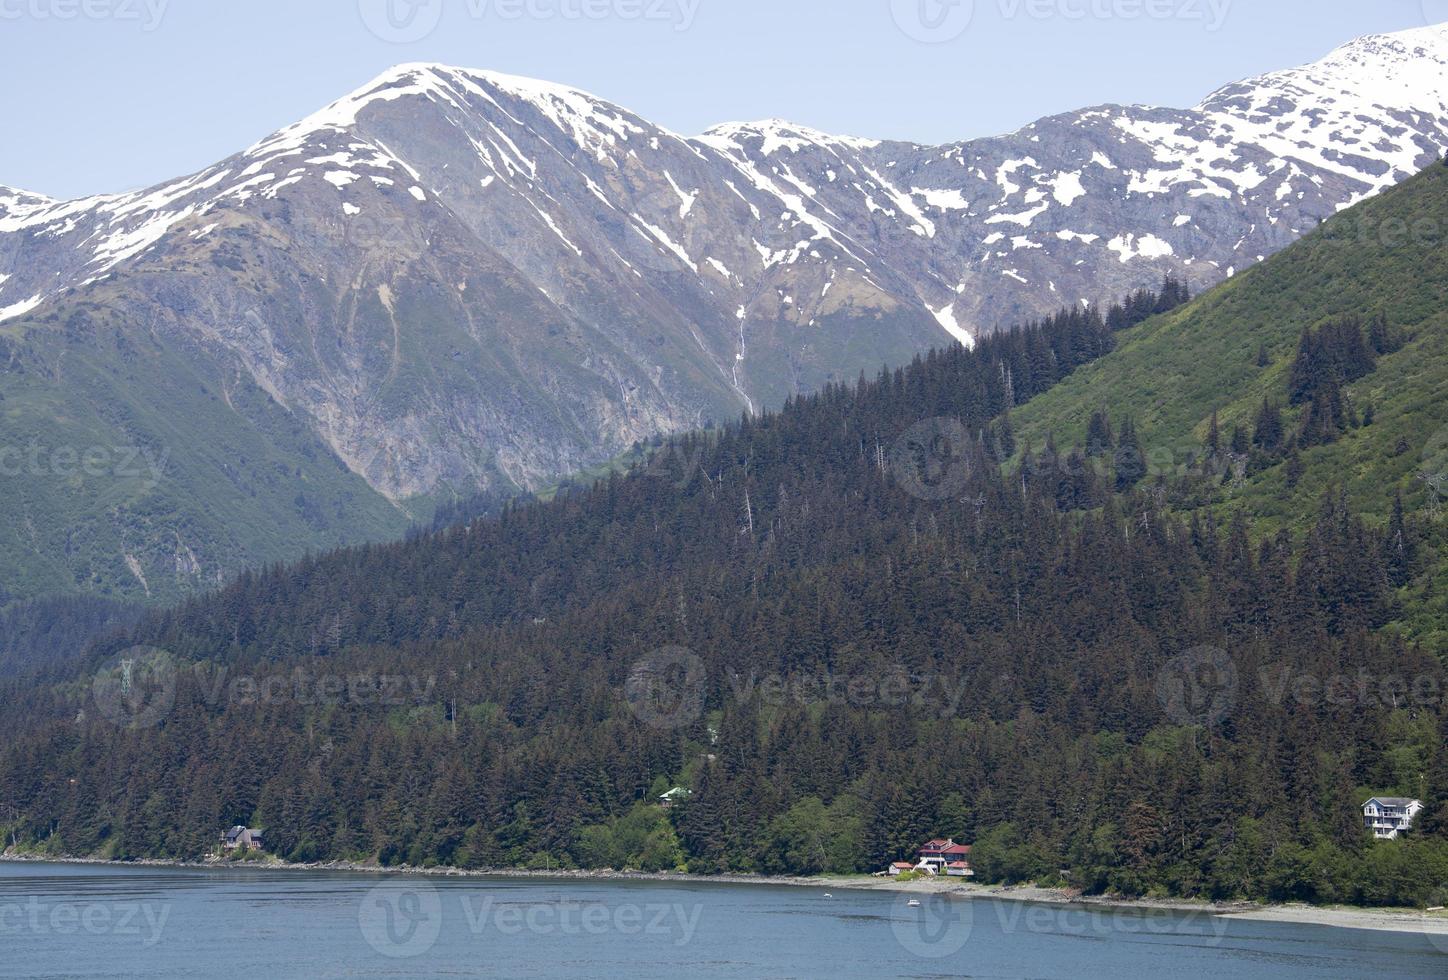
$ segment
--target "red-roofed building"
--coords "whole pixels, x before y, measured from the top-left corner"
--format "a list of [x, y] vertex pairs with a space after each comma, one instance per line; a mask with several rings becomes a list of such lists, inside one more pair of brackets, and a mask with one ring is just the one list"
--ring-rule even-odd
[[953, 839], [935, 839], [920, 847], [918, 869], [931, 871], [931, 873], [965, 877], [974, 875], [969, 865], [970, 845], [957, 844]]

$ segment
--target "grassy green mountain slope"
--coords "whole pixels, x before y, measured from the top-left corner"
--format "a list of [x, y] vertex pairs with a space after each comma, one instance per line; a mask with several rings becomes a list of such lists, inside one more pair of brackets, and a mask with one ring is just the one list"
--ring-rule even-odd
[[6, 519], [0, 526], [0, 606], [13, 599], [46, 594], [85, 593], [135, 600], [163, 601], [222, 582], [243, 568], [349, 542], [395, 536], [405, 530], [409, 517], [367, 485], [296, 419], [241, 373], [223, 376], [215, 365], [159, 337], [112, 325], [106, 308], [74, 308], [64, 322], [28, 323], [0, 329], [0, 486]]
[[[1383, 316], [1408, 339], [1400, 351], [1380, 358], [1375, 371], [1344, 389], [1358, 414], [1372, 406], [1372, 424], [1349, 429], [1338, 441], [1301, 452], [1302, 476], [1289, 487], [1288, 466], [1278, 464], [1221, 486], [1209, 504], [1224, 512], [1242, 507], [1264, 528], [1302, 529], [1315, 515], [1317, 502], [1328, 488], [1344, 488], [1367, 515], [1386, 522], [1399, 491], [1410, 511], [1432, 512], [1437, 494], [1421, 477], [1448, 473], [1448, 167], [1435, 165], [1405, 184], [1338, 215], [1298, 243], [1183, 307], [1119, 334], [1118, 348], [1020, 409], [1013, 418], [1018, 435], [1039, 448], [1051, 433], [1062, 450], [1083, 441], [1090, 415], [1105, 408], [1115, 420], [1129, 415], [1136, 423], [1153, 477], [1181, 475], [1201, 452], [1215, 411], [1225, 439], [1238, 424], [1250, 432], [1264, 398], [1286, 403], [1286, 387], [1302, 330], [1349, 316]], [[1448, 580], [1421, 583], [1406, 596], [1408, 620], [1444, 622], [1448, 612], [1437, 599]], [[1284, 409], [1287, 429], [1294, 432], [1307, 406]]]

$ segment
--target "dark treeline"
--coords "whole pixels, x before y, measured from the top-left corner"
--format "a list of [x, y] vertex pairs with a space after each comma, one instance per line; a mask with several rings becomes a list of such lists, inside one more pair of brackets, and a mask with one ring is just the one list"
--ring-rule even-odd
[[[965, 349], [934, 353], [858, 387], [836, 386], [725, 430], [672, 441], [632, 472], [562, 498], [394, 545], [359, 548], [246, 576], [218, 594], [148, 618], [124, 638], [97, 646], [90, 665], [109, 677], [118, 654], [149, 668], [175, 661], [174, 700], [121, 729], [85, 675], [72, 684], [0, 690], [0, 825], [27, 848], [128, 857], [201, 855], [230, 823], [259, 825], [282, 856], [479, 867], [592, 866], [793, 872], [874, 870], [941, 833], [972, 841], [983, 880], [1066, 879], [1088, 890], [1388, 903], [1422, 901], [1448, 877], [1448, 761], [1443, 666], [1434, 655], [1373, 631], [1392, 614], [1394, 541], [1417, 542], [1422, 528], [1401, 516], [1393, 534], [1364, 526], [1339, 494], [1325, 497], [1307, 538], [1255, 541], [1246, 523], [1177, 519], [1135, 481], [1112, 486], [1093, 509], [1063, 508], [1052, 485], [998, 468], [990, 446], [1010, 405], [1109, 348], [1111, 335], [1100, 315], [1083, 309]], [[1377, 845], [1364, 838], [1359, 807], [1367, 793], [1423, 796], [1429, 804], [1420, 839]], [[668, 811], [653, 802], [675, 785], [693, 793]], [[1194, 680], [1205, 670], [1218, 682], [1203, 703]], [[1347, 697], [1325, 695], [1337, 678], [1352, 679]], [[1134, 437], [1122, 423], [1097, 448]], [[122, 653], [140, 644], [167, 654]]]
[[1403, 340], [1394, 333], [1383, 316], [1372, 319], [1365, 332], [1361, 321], [1350, 318], [1328, 323], [1315, 330], [1304, 328], [1289, 380], [1290, 404], [1297, 405], [1312, 401], [1325, 388], [1343, 386], [1366, 376], [1376, 369], [1377, 357], [1397, 352], [1403, 345]]
[[1127, 297], [1122, 303], [1113, 305], [1107, 313], [1106, 325], [1113, 331], [1124, 330], [1143, 322], [1153, 316], [1169, 312], [1189, 302], [1191, 298], [1189, 286], [1168, 275], [1159, 291], [1139, 290]]
[[1365, 330], [1360, 320], [1348, 319], [1326, 324], [1316, 330], [1304, 330], [1288, 383], [1288, 400], [1291, 405], [1306, 405], [1295, 446], [1304, 449], [1333, 442], [1350, 428], [1372, 423], [1372, 408], [1368, 405], [1361, 414], [1346, 395], [1345, 386], [1370, 374], [1375, 370], [1378, 356], [1397, 352], [1403, 345], [1403, 340], [1394, 334], [1383, 317], [1376, 317]]
[[491, 491], [486, 493], [474, 494], [441, 503], [435, 508], [431, 519], [424, 523], [419, 523], [409, 530], [407, 538], [416, 538], [454, 526], [497, 516], [508, 504], [524, 502], [528, 498], [521, 494], [510, 494], [498, 491]]
[[96, 638], [106, 633], [130, 627], [141, 618], [144, 608], [136, 604], [90, 596], [62, 596], [15, 601], [0, 609], [0, 677], [23, 674], [49, 676], [59, 673], [69, 674]]

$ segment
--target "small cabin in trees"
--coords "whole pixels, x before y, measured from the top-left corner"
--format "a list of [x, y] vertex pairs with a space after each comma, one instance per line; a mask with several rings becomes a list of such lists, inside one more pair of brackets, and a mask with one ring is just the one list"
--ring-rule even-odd
[[240, 852], [244, 853], [259, 852], [264, 849], [263, 838], [263, 832], [238, 825], [224, 832], [221, 836], [221, 846], [223, 853], [229, 853]]
[[692, 794], [689, 789], [682, 787], [676, 787], [660, 795], [658, 799], [660, 806], [665, 809], [670, 809], [674, 806], [679, 803], [685, 802]]

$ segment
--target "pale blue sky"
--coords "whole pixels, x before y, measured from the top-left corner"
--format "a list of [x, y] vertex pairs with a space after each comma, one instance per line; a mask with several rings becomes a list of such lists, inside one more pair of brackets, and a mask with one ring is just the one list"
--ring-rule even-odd
[[[1011, 130], [1044, 115], [1103, 101], [1189, 106], [1228, 80], [1310, 61], [1354, 36], [1448, 20], [1448, 0], [977, 0], [808, 0], [20, 0], [0, 0], [0, 183], [62, 197], [143, 186], [199, 169], [304, 116], [400, 61], [435, 61], [546, 78], [588, 89], [686, 135], [723, 121], [779, 116], [832, 132], [937, 143]], [[438, 26], [419, 41], [405, 39], [430, 27], [435, 13]]]

